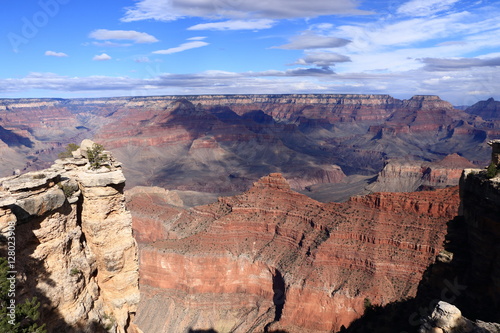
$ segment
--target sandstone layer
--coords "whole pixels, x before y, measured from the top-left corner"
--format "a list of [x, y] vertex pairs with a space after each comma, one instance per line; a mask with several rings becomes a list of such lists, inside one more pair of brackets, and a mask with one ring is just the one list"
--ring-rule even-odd
[[140, 249], [141, 298], [136, 323], [145, 332], [165, 332], [214, 329], [218, 332], [259, 332], [283, 329], [289, 332], [335, 332], [364, 313], [366, 300], [379, 305], [415, 295], [423, 273], [442, 248], [447, 223], [458, 211], [458, 191], [456, 187], [429, 192], [407, 193], [380, 193], [354, 198], [343, 204], [318, 202], [291, 190], [287, 181], [278, 173], [259, 179], [248, 192], [232, 197], [220, 197], [217, 203], [186, 209], [160, 191], [134, 192], [128, 199], [128, 206], [132, 213], [134, 230]]
[[134, 332], [132, 321], [139, 301], [137, 244], [132, 236], [132, 221], [130, 212], [126, 209], [123, 189], [125, 180], [120, 165], [108, 154], [108, 158], [98, 170], [89, 170], [89, 161], [77, 153], [75, 158], [59, 159], [50, 169], [0, 179], [0, 227], [2, 256], [6, 249], [5, 239], [15, 236], [15, 268], [19, 285], [16, 293], [17, 302], [27, 297], [36, 296], [41, 303], [41, 321], [47, 325], [48, 332]]

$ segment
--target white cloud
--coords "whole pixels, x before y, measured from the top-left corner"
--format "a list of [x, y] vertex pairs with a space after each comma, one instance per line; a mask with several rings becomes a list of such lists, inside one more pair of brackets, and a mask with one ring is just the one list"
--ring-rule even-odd
[[197, 36], [199, 37], [195, 37], [187, 38], [187, 40], [203, 40], [207, 38], [206, 36]]
[[88, 37], [99, 40], [131, 40], [137, 43], [152, 43], [159, 41], [153, 36], [143, 32], [139, 32], [131, 30], [127, 31], [123, 30], [117, 30], [97, 29], [90, 33]]
[[102, 55], [97, 55], [93, 57], [93, 60], [96, 61], [105, 61], [110, 60], [113, 58], [111, 57], [105, 53], [100, 54]]
[[263, 19], [258, 20], [232, 20], [220, 22], [207, 23], [199, 24], [189, 27], [188, 30], [259, 30], [272, 28], [275, 23], [275, 20]]
[[412, 0], [407, 2], [402, 5], [397, 9], [397, 13], [404, 15], [418, 17], [427, 17], [434, 14], [444, 11], [449, 10], [454, 4], [461, 0]]
[[263, 18], [272, 19], [297, 18], [307, 17], [310, 18], [325, 15], [349, 15], [372, 14], [369, 12], [358, 9], [358, 1], [352, 0], [335, 1], [315, 0], [304, 1], [300, 0], [278, 0], [256, 1], [226, 0], [138, 0], [133, 7], [126, 8], [126, 14], [121, 20], [127, 22], [152, 19], [163, 21], [171, 21], [186, 17], [220, 18], [243, 19], [259, 19]]
[[67, 57], [69, 56], [65, 53], [61, 52], [56, 52], [48, 50], [48, 51], [45, 52], [46, 57], [47, 56], [62, 57]]
[[177, 47], [171, 48], [164, 50], [160, 50], [152, 52], [155, 54], [171, 54], [176, 53], [195, 48], [197, 48], [209, 45], [209, 43], [201, 41], [194, 41], [190, 42], [184, 43]]
[[290, 43], [279, 46], [273, 48], [288, 49], [306, 49], [329, 48], [334, 48], [344, 46], [351, 42], [350, 40], [334, 37], [316, 34], [315, 32], [311, 31], [306, 31], [299, 35], [291, 38]]

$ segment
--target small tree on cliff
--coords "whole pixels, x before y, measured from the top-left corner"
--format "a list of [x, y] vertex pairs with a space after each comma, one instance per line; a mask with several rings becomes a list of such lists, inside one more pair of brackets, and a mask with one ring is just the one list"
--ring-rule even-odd
[[108, 159], [108, 155], [104, 154], [104, 149], [103, 145], [95, 143], [94, 143], [92, 147], [87, 150], [87, 154], [89, 162], [90, 162], [90, 168], [93, 170], [99, 169]]
[[495, 177], [499, 171], [497, 167], [493, 161], [489, 164], [489, 165], [486, 171], [486, 174], [487, 178], [491, 178], [490, 179]]
[[9, 268], [7, 260], [0, 256], [0, 332], [19, 333], [46, 333], [45, 324], [40, 326], [38, 322], [40, 316], [39, 309], [40, 305], [35, 296], [31, 299], [26, 300], [22, 303], [15, 302], [15, 310], [10, 310], [9, 305], [12, 309], [11, 302], [14, 299], [15, 293], [12, 289], [11, 280], [7, 279], [11, 277], [12, 273], [9, 273]]
[[77, 144], [71, 143], [67, 145], [66, 150], [58, 154], [58, 157], [62, 159], [63, 158], [69, 158], [73, 156], [72, 153], [72, 152], [77, 150], [79, 147]]

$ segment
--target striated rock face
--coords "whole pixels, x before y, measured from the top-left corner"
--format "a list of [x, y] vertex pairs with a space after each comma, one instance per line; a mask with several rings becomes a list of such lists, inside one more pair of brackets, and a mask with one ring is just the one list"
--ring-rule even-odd
[[214, 204], [187, 209], [177, 206], [160, 191], [133, 192], [128, 199], [133, 218], [133, 225], [140, 247], [141, 298], [136, 323], [144, 332], [171, 332], [192, 329], [205, 330], [214, 329], [220, 332], [259, 332], [283, 329], [289, 332], [329, 332], [338, 330], [363, 314], [367, 297], [373, 304], [384, 304], [414, 295], [423, 272], [442, 248], [447, 221], [458, 211], [458, 188], [415, 193], [382, 193], [354, 198], [343, 204], [320, 203], [293, 191], [281, 174], [274, 173], [260, 179], [248, 192], [232, 197], [222, 197]]
[[433, 163], [419, 163], [409, 161], [403, 162], [396, 160], [389, 161], [378, 175], [375, 181], [366, 188], [373, 192], [411, 192], [426, 189], [444, 188], [450, 186], [457, 186], [464, 168], [468, 168], [475, 167], [473, 163], [462, 157], [457, 154], [452, 154], [447, 156], [440, 161]]
[[42, 304], [41, 317], [50, 332], [134, 332], [132, 321], [139, 301], [137, 246], [132, 235], [131, 216], [125, 205], [123, 190], [125, 180], [120, 165], [111, 158], [98, 170], [89, 170], [88, 160], [77, 154], [76, 158], [58, 160], [50, 169], [0, 179], [0, 233], [2, 237], [1, 250], [6, 250], [2, 239], [14, 232], [16, 239], [16, 267], [19, 287], [16, 294], [20, 298], [36, 296]]

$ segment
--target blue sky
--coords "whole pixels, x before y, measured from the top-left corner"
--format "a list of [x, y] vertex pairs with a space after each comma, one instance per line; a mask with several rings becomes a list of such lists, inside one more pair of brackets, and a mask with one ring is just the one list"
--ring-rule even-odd
[[400, 98], [408, 98], [416, 94], [435, 94], [457, 105], [469, 105], [488, 97], [500, 98], [500, 1], [486, 0], [411, 0], [407, 1], [387, 0], [362, 1], [348, 0], [137, 0], [109, 1], [53, 0], [25, 1], [3, 0], [0, 15], [0, 54], [3, 65], [0, 71], [0, 97], [89, 97], [206, 94], [263, 93], [354, 93], [387, 94]]

